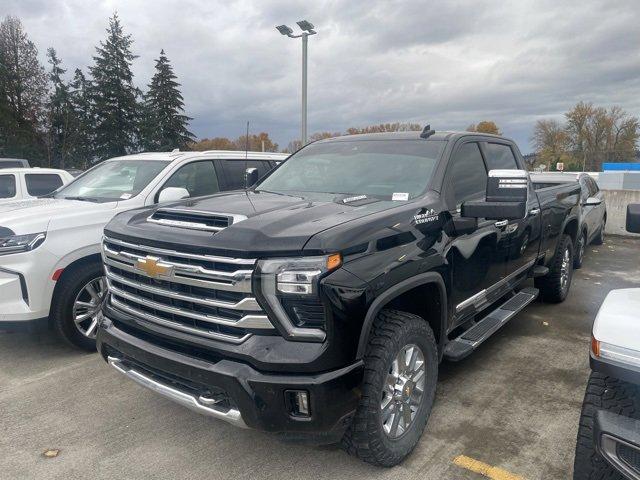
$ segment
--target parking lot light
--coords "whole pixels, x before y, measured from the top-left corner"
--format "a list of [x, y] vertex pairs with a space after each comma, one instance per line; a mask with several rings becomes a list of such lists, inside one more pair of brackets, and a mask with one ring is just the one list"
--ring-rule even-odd
[[307, 51], [308, 37], [317, 33], [314, 29], [314, 25], [306, 20], [301, 20], [296, 23], [302, 31], [302, 34], [294, 35], [292, 29], [286, 25], [282, 25], [276, 26], [276, 29], [283, 35], [293, 38], [302, 38], [302, 91], [301, 120], [301, 141], [303, 147], [307, 142]]

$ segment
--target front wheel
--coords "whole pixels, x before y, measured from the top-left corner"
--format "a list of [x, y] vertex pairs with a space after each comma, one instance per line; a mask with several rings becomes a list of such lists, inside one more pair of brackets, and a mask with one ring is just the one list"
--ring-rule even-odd
[[74, 346], [89, 351], [95, 351], [96, 346], [95, 341], [99, 314], [103, 300], [106, 294], [106, 282], [102, 265], [98, 262], [92, 262], [80, 266], [66, 273], [60, 280], [52, 308], [51, 317], [57, 331], [65, 340]]
[[633, 418], [640, 418], [640, 393], [637, 386], [597, 372], [592, 372], [589, 378], [582, 407], [577, 439], [574, 463], [574, 480], [608, 479], [613, 480], [624, 480], [623, 476], [608, 463], [595, 449], [593, 428], [595, 416], [598, 410], [606, 410]]
[[574, 269], [581, 269], [586, 249], [587, 239], [586, 232], [579, 237], [579, 238], [576, 244], [575, 250], [574, 263]]
[[603, 218], [602, 222], [597, 234], [596, 235], [593, 240], [592, 243], [596, 245], [601, 245], [604, 243], [604, 239], [606, 224], [606, 218]]
[[425, 320], [416, 315], [394, 310], [382, 310], [375, 319], [364, 360], [365, 370], [361, 399], [353, 421], [343, 439], [343, 446], [350, 453], [371, 464], [388, 467], [397, 465], [414, 449], [422, 434], [431, 411], [435, 395], [438, 359], [436, 344], [432, 330]]

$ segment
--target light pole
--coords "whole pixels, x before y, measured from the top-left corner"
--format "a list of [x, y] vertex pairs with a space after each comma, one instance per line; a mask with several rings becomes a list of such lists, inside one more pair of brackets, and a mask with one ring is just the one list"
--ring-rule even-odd
[[285, 35], [291, 38], [302, 38], [302, 95], [301, 118], [301, 142], [303, 147], [307, 142], [307, 53], [308, 37], [317, 33], [314, 29], [314, 25], [305, 20], [297, 21], [297, 24], [303, 32], [298, 35], [294, 35], [292, 29], [285, 25], [276, 26], [276, 29], [283, 35]]

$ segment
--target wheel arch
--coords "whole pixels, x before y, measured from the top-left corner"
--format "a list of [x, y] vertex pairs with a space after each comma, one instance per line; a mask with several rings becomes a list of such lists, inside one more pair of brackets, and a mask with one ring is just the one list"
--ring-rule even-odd
[[[359, 339], [357, 354], [357, 359], [364, 358], [367, 343], [373, 322], [379, 312], [385, 307], [394, 306], [398, 309], [421, 316], [432, 327], [438, 346], [438, 352], [441, 357], [447, 334], [447, 296], [445, 284], [440, 274], [433, 272], [426, 272], [404, 280], [386, 290], [373, 301], [366, 313]], [[438, 297], [428, 296], [426, 303], [417, 303], [413, 301], [416, 295], [422, 296], [427, 292], [436, 292]], [[433, 311], [436, 307], [439, 314], [434, 316]], [[410, 308], [401, 308], [407, 304]]]
[[577, 236], [580, 229], [579, 221], [577, 216], [572, 216], [567, 218], [563, 227], [562, 233], [570, 236], [572, 240], [573, 245], [575, 245], [577, 240]]
[[94, 263], [94, 262], [101, 263], [102, 259], [100, 253], [92, 254], [77, 259], [65, 267], [57, 281], [53, 291], [52, 301], [52, 305], [56, 303], [59, 296], [58, 293], [60, 287], [67, 278], [78, 268], [84, 265]]

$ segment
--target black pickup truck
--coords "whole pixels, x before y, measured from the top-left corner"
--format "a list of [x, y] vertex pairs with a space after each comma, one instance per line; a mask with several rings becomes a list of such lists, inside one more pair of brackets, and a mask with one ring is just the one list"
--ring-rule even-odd
[[[139, 383], [193, 410], [239, 425], [276, 433], [286, 439], [319, 443], [342, 442], [347, 450], [373, 465], [394, 466], [412, 451], [422, 434], [434, 402], [439, 362], [461, 360], [540, 294], [545, 301], [564, 301], [571, 283], [580, 186], [576, 183], [534, 189], [516, 144], [502, 137], [472, 133], [436, 132], [427, 127], [421, 132], [345, 136], [313, 143], [300, 150], [249, 189], [118, 214], [106, 227], [102, 252], [109, 289], [97, 338], [98, 350], [110, 365]], [[533, 276], [535, 288], [524, 283]]]

